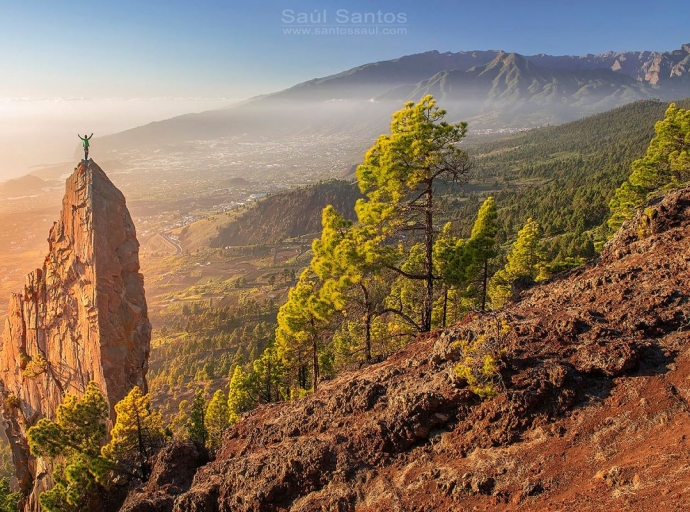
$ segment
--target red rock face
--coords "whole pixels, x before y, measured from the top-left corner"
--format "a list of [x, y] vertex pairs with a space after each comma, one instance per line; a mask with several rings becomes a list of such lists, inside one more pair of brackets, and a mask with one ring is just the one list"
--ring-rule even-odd
[[89, 381], [95, 381], [110, 404], [112, 421], [114, 417], [114, 405], [136, 385], [146, 389], [151, 328], [148, 317], [142, 276], [139, 272], [138, 244], [135, 228], [122, 194], [94, 162], [82, 162], [68, 179], [60, 218], [50, 230], [48, 254], [42, 267], [28, 274], [23, 292], [11, 296], [0, 355], [0, 391], [3, 397], [3, 412], [21, 487], [26, 492], [34, 491], [27, 504], [27, 510], [37, 510], [36, 497], [47, 471], [44, 464], [29, 455], [25, 431], [43, 417], [53, 418], [65, 393], [82, 394]]

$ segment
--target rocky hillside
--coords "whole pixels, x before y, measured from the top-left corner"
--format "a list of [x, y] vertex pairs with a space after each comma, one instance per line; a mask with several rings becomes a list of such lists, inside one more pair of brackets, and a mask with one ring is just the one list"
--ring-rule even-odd
[[30, 456], [25, 432], [42, 417], [53, 418], [66, 393], [81, 395], [89, 381], [95, 381], [111, 406], [111, 421], [114, 417], [114, 405], [137, 384], [145, 389], [151, 329], [148, 318], [142, 276], [139, 272], [138, 243], [134, 226], [122, 194], [94, 162], [81, 162], [67, 181], [60, 218], [51, 228], [48, 240], [49, 249], [43, 265], [28, 275], [23, 292], [11, 296], [0, 354], [0, 387], [6, 431], [11, 446], [22, 492], [30, 494], [25, 510], [38, 510], [37, 496], [50, 480], [49, 470], [43, 462]]
[[[288, 403], [272, 404], [256, 409], [227, 432], [217, 460], [201, 467], [193, 478], [184, 464], [200, 460], [191, 445], [173, 445], [163, 452], [148, 486], [131, 493], [122, 511], [351, 511], [558, 510], [687, 510], [690, 505], [690, 407], [690, 188], [655, 202], [627, 224], [607, 246], [599, 261], [524, 291], [498, 315], [472, 315], [456, 327], [428, 335], [383, 362], [323, 383], [314, 395]], [[493, 333], [497, 318], [511, 326], [502, 343], [505, 348], [501, 372], [501, 393], [481, 401], [453, 371], [463, 356], [456, 341]]]

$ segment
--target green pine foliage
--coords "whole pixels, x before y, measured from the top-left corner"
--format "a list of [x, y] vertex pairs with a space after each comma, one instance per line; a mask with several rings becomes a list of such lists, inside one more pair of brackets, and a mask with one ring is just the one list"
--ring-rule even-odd
[[[568, 258], [593, 258], [605, 240], [609, 231], [606, 222], [610, 215], [609, 204], [617, 187], [629, 177], [632, 162], [643, 156], [654, 133], [655, 122], [663, 117], [668, 104], [660, 101], [647, 100], [635, 102], [620, 108], [559, 126], [548, 126], [468, 146], [477, 171], [463, 191], [449, 193], [445, 198], [444, 210], [452, 213], [452, 219], [461, 234], [469, 234], [471, 224], [485, 196], [492, 195], [497, 202], [498, 241], [503, 244], [511, 239], [530, 217], [540, 224], [544, 237], [544, 246], [549, 260], [559, 264], [554, 268], [569, 268]], [[678, 108], [690, 109], [690, 100], [677, 101]]]
[[[270, 344], [256, 360], [252, 364], [251, 372], [248, 376], [247, 381], [246, 394], [254, 405], [279, 401], [289, 397], [289, 389], [286, 388], [286, 370], [283, 361], [275, 344]], [[246, 404], [240, 411], [248, 410], [250, 407]]]
[[206, 410], [206, 399], [205, 401], [203, 390], [198, 388], [191, 406], [186, 427], [189, 439], [191, 440], [199, 446], [205, 447], [208, 439], [208, 433], [205, 420]]
[[228, 386], [228, 400], [227, 404], [228, 412], [228, 422], [230, 425], [235, 423], [239, 420], [242, 413], [250, 409], [254, 402], [251, 395], [251, 382], [249, 377], [241, 365], [237, 365], [234, 370]]
[[106, 477], [113, 466], [113, 462], [101, 455], [101, 444], [106, 434], [105, 423], [109, 414], [108, 404], [95, 383], [90, 382], [81, 398], [68, 393], [57, 409], [55, 421], [45, 418], [38, 421], [27, 433], [30, 451], [35, 457], [43, 457], [51, 461], [55, 468], [53, 475], [55, 483], [53, 488], [40, 494], [39, 499], [42, 509], [48, 512], [61, 512], [86, 510], [107, 483]]
[[472, 279], [477, 282], [475, 295], [479, 306], [482, 311], [486, 310], [488, 293], [488, 282], [493, 273], [491, 262], [498, 254], [497, 250], [498, 218], [495, 200], [490, 196], [484, 202], [480, 208], [466, 248], [471, 263], [468, 272]]
[[276, 331], [276, 346], [278, 355], [286, 371], [286, 385], [290, 392], [316, 391], [320, 373], [320, 356], [324, 350], [325, 330], [333, 313], [333, 304], [318, 293], [320, 284], [310, 269], [306, 269], [301, 275], [297, 284], [288, 292], [288, 300], [280, 307], [277, 318], [278, 324]]
[[[445, 111], [437, 107], [434, 98], [428, 94], [417, 103], [407, 102], [401, 110], [393, 114], [389, 134], [381, 135], [367, 152], [362, 165], [358, 166], [356, 173], [360, 189], [367, 197], [358, 201], [356, 205], [357, 218], [361, 225], [372, 228], [377, 240], [390, 243], [404, 233], [408, 235], [418, 234], [423, 247], [423, 265], [419, 272], [404, 277], [424, 281], [424, 294], [421, 301], [420, 320], [417, 326], [420, 332], [430, 331], [432, 324], [435, 279], [433, 250], [435, 239], [435, 225], [437, 215], [436, 186], [443, 181], [456, 181], [465, 179], [470, 170], [468, 157], [465, 151], [458, 146], [467, 134], [467, 123], [450, 124], [444, 121]], [[403, 275], [400, 268], [390, 258], [396, 255], [390, 251], [378, 250], [377, 258], [383, 266], [397, 270]]]
[[658, 191], [664, 191], [687, 184], [690, 179], [690, 110], [679, 108], [672, 103], [665, 112], [665, 118], [655, 124], [655, 136], [651, 141], [644, 156], [632, 163], [632, 172], [629, 177], [616, 191], [610, 203], [611, 216], [608, 221], [609, 227], [615, 232], [625, 220], [631, 217], [637, 209], [643, 205], [651, 194]]
[[[345, 220], [331, 205], [323, 210], [321, 238], [313, 241], [311, 267], [322, 283], [320, 292], [322, 299], [333, 305], [334, 310], [343, 315], [347, 320], [348, 327], [339, 333], [343, 335], [348, 331], [361, 325], [361, 336], [357, 336], [362, 342], [350, 343], [348, 348], [341, 344], [335, 357], [339, 366], [343, 363], [338, 356], [343, 356], [346, 362], [356, 359], [355, 354], [362, 353], [364, 361], [370, 362], [377, 348], [381, 351], [381, 337], [374, 338], [377, 331], [374, 327], [376, 321], [384, 312], [385, 287], [384, 283], [386, 270], [376, 259], [379, 245], [381, 241], [369, 226], [353, 226], [352, 222]], [[341, 336], [341, 341], [345, 342], [346, 338]], [[380, 346], [375, 348], [375, 341]], [[355, 323], [354, 319], [362, 319]]]
[[17, 491], [12, 491], [10, 487], [10, 478], [6, 477], [2, 477], [0, 480], [0, 512], [16, 512], [18, 509], [21, 493]]
[[489, 292], [494, 307], [500, 307], [512, 296], [512, 285], [516, 280], [521, 279], [532, 281], [543, 280], [546, 276], [546, 257], [543, 248], [539, 223], [530, 218], [525, 225], [519, 232], [516, 240], [507, 256], [506, 266], [492, 277], [489, 284]]
[[[392, 333], [399, 336], [406, 334], [412, 337], [423, 330], [423, 306], [427, 292], [424, 280], [420, 279], [411, 279], [399, 274], [392, 284], [390, 293], [386, 299], [386, 308], [397, 312], [396, 317], [391, 320], [393, 327]], [[410, 247], [405, 258], [399, 266], [401, 271], [408, 275], [421, 276], [424, 270], [425, 260], [425, 248], [420, 242]], [[401, 255], [405, 252], [401, 249]]]
[[115, 471], [130, 478], [138, 478], [144, 481], [149, 479], [154, 456], [163, 444], [164, 436], [161, 413], [152, 409], [150, 395], [143, 393], [139, 387], [135, 386], [122, 400], [115, 405], [116, 417], [116, 422], [110, 433], [110, 442], [101, 449], [102, 456], [115, 464]]
[[[156, 383], [178, 393], [203, 379], [208, 390], [218, 389], [218, 380], [228, 378], [227, 417], [230, 424], [255, 405], [302, 396], [316, 390], [320, 380], [347, 368], [372, 362], [411, 341], [419, 332], [456, 323], [470, 311], [499, 308], [511, 295], [515, 280], [541, 280], [548, 274], [571, 268], [596, 255], [595, 247], [605, 241], [608, 204], [633, 161], [643, 155], [653, 133], [654, 121], [667, 107], [660, 102], [644, 101], [567, 125], [543, 128], [480, 144], [465, 139], [466, 124], [449, 125], [431, 96], [408, 104], [393, 116], [389, 133], [378, 137], [357, 169], [358, 185], [364, 195], [353, 211], [336, 204], [325, 207], [321, 214], [322, 232], [313, 243], [309, 267], [297, 278], [276, 273], [270, 284], [293, 285], [279, 311], [276, 305], [250, 304], [249, 293], [241, 295], [237, 309], [188, 306], [183, 315], [187, 330], [181, 343], [167, 343], [156, 348], [170, 354], [171, 368], [151, 368]], [[683, 183], [688, 151], [667, 151], [672, 181]], [[483, 369], [485, 378], [494, 375], [498, 359], [482, 357], [478, 347], [468, 347], [468, 354], [477, 348], [473, 368]], [[473, 179], [459, 188], [451, 182], [470, 176], [466, 149], [473, 155]], [[675, 110], [671, 133], [681, 133], [686, 119]], [[238, 281], [238, 290], [249, 291], [252, 282]]]
[[459, 320], [465, 309], [466, 288], [468, 281], [469, 254], [465, 245], [465, 240], [458, 238], [453, 232], [452, 222], [446, 223], [434, 242], [434, 261], [435, 269], [434, 273], [437, 277], [439, 284], [439, 296], [435, 302], [433, 325], [444, 327]]
[[148, 377], [150, 388], [157, 397], [164, 394], [173, 397], [185, 392], [190, 385], [195, 386], [200, 381], [209, 381], [228, 376], [238, 364], [251, 364], [273, 340], [278, 307], [271, 298], [261, 301], [254, 298], [240, 295], [237, 305], [216, 307], [198, 302], [182, 308], [179, 313], [168, 320], [175, 334], [159, 338], [159, 342], [152, 348], [152, 362]]
[[228, 401], [223, 390], [217, 390], [212, 397], [208, 404], [205, 415], [205, 424], [208, 435], [208, 448], [214, 453], [220, 446], [222, 434], [230, 426], [230, 413], [228, 405]]

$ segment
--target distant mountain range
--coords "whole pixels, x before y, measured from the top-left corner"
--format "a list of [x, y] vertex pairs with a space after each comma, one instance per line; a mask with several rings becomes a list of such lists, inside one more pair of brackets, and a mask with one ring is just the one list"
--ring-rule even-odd
[[229, 108], [182, 116], [133, 129], [100, 139], [99, 145], [109, 150], [212, 139], [231, 135], [255, 133], [275, 137], [299, 133], [356, 133], [369, 136], [385, 129], [391, 113], [399, 108], [404, 101], [416, 100], [426, 94], [433, 94], [449, 114], [450, 121], [469, 120], [471, 130], [507, 127], [528, 127], [566, 122], [642, 99], [657, 98], [666, 101], [690, 96], [690, 44], [671, 52], [609, 52], [597, 55], [571, 56], [554, 56], [543, 54], [527, 56], [501, 51], [479, 51], [451, 53], [428, 52], [364, 65], [333, 75], [308, 81], [279, 92], [254, 98]]
[[597, 55], [573, 56], [554, 56], [543, 54], [527, 56], [501, 51], [479, 51], [450, 53], [441, 53], [434, 51], [402, 57], [398, 59], [363, 65], [338, 74], [305, 82], [283, 91], [267, 96], [268, 98], [317, 100], [342, 99], [368, 99], [383, 95], [392, 89], [401, 88], [409, 92], [411, 97], [424, 84], [449, 73], [460, 77], [464, 71], [471, 77], [483, 76], [485, 82], [497, 79], [510, 83], [515, 77], [511, 72], [518, 72], [523, 80], [538, 79], [545, 75], [551, 78], [563, 77], [585, 83], [593, 81], [642, 86], [647, 85], [655, 86], [659, 90], [681, 86], [690, 87], [688, 80], [690, 73], [690, 43], [672, 52], [609, 52]]

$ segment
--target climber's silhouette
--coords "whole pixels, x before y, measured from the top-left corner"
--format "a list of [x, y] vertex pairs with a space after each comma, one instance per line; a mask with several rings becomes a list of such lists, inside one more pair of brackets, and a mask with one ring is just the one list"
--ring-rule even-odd
[[91, 135], [82, 137], [78, 134], [78, 136], [83, 143], [83, 145], [85, 156], [84, 160], [88, 163], [89, 144], [89, 140], [93, 137], [93, 132]]

